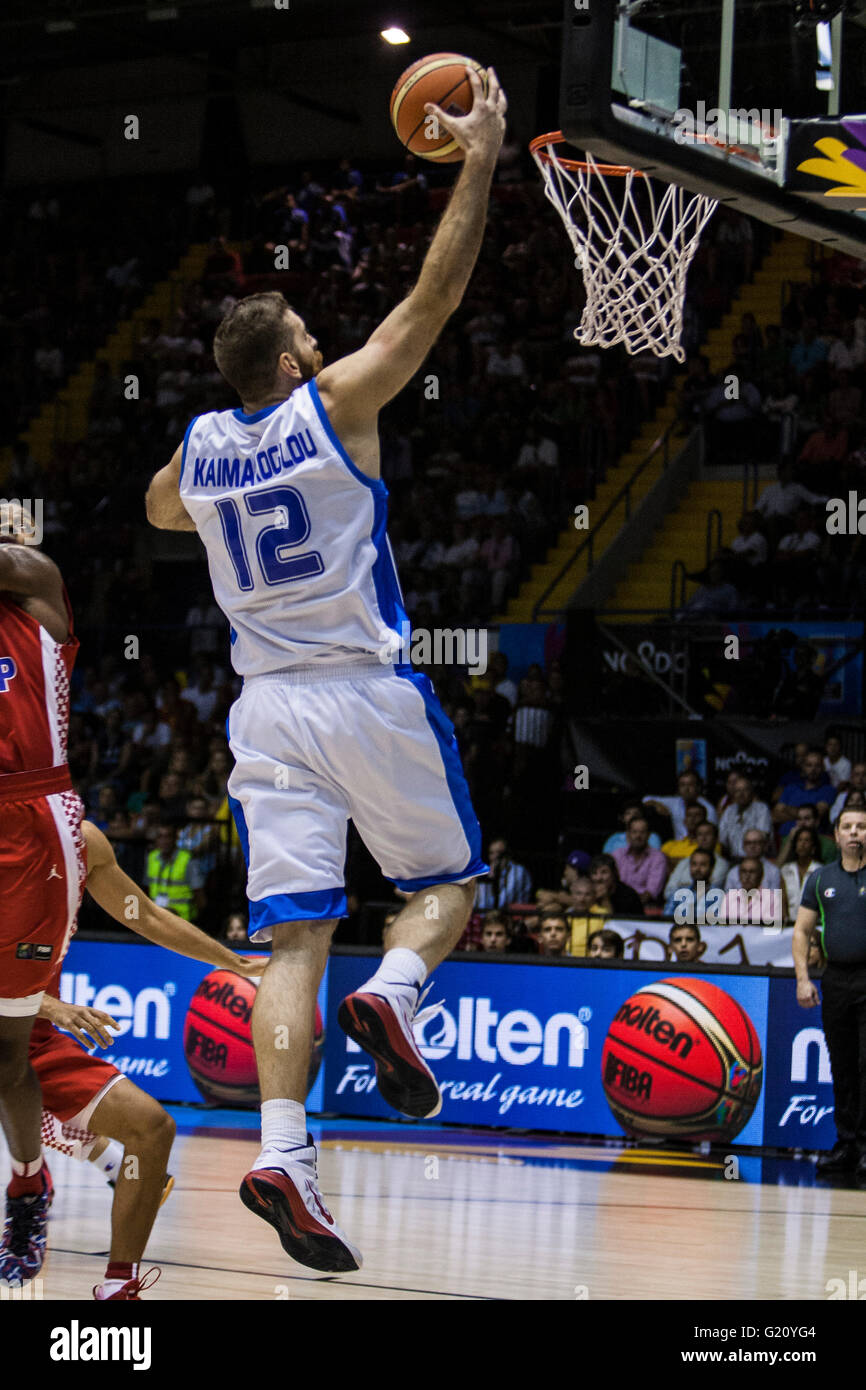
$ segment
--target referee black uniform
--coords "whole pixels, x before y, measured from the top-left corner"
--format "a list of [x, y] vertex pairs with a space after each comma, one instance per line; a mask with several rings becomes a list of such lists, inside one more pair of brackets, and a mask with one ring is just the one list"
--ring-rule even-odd
[[[818, 1167], [826, 1172], [845, 1171], [857, 1166], [858, 1175], [866, 1176], [866, 856], [861, 854], [861, 867], [848, 871], [839, 860], [812, 871], [804, 886], [800, 905], [817, 913], [817, 926], [827, 964], [821, 983], [823, 1030], [831, 1064], [838, 1147]], [[842, 1145], [849, 1149], [849, 1153], [838, 1152]]]

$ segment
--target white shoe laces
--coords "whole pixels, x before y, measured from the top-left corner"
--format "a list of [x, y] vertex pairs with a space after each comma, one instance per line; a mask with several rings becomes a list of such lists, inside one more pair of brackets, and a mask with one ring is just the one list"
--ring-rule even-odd
[[444, 1008], [444, 999], [424, 1009], [419, 1008], [432, 989], [432, 982], [419, 996], [410, 1020], [413, 1029], [416, 1024], [424, 1024], [438, 1015]]

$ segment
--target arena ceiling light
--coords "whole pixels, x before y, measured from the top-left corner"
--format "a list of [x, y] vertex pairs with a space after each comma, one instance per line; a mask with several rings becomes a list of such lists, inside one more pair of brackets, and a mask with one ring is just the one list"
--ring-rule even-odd
[[396, 26], [392, 26], [381, 31], [381, 37], [387, 42], [393, 45], [397, 45], [410, 42], [410, 37], [403, 29]]

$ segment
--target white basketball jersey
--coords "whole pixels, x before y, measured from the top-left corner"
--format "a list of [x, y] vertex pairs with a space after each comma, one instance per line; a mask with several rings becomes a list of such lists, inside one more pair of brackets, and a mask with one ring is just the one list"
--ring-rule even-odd
[[232, 664], [240, 675], [261, 674], [309, 663], [343, 664], [399, 650], [409, 628], [386, 530], [388, 493], [384, 482], [366, 477], [352, 462], [331, 426], [312, 380], [294, 390], [287, 400], [247, 416], [241, 409], [204, 414], [192, 419], [184, 440], [180, 494], [205, 546], [215, 599], [232, 627]]

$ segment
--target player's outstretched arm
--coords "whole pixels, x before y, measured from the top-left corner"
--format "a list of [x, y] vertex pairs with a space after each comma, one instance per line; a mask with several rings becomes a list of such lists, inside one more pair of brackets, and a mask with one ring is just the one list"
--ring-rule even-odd
[[232, 970], [242, 975], [256, 975], [261, 973], [264, 964], [244, 959], [190, 923], [152, 902], [147, 895], [118, 865], [111, 845], [102, 832], [85, 820], [82, 825], [87, 851], [87, 890], [98, 904], [115, 920], [152, 942], [176, 953], [213, 966]]
[[451, 314], [458, 308], [475, 265], [484, 234], [490, 185], [505, 127], [506, 99], [492, 67], [488, 73], [488, 93], [486, 98], [475, 70], [466, 68], [473, 90], [473, 107], [467, 116], [454, 118], [430, 103], [425, 108], [454, 136], [466, 154], [452, 195], [434, 236], [415, 287], [374, 332], [363, 348], [324, 368], [317, 377], [317, 388], [337, 433], [350, 435], [374, 422], [379, 411], [407, 384], [423, 363]]
[[155, 474], [148, 489], [145, 500], [147, 519], [155, 528], [179, 531], [196, 531], [195, 524], [185, 508], [179, 494], [179, 488], [183, 451], [182, 444], [176, 450], [169, 464]]

